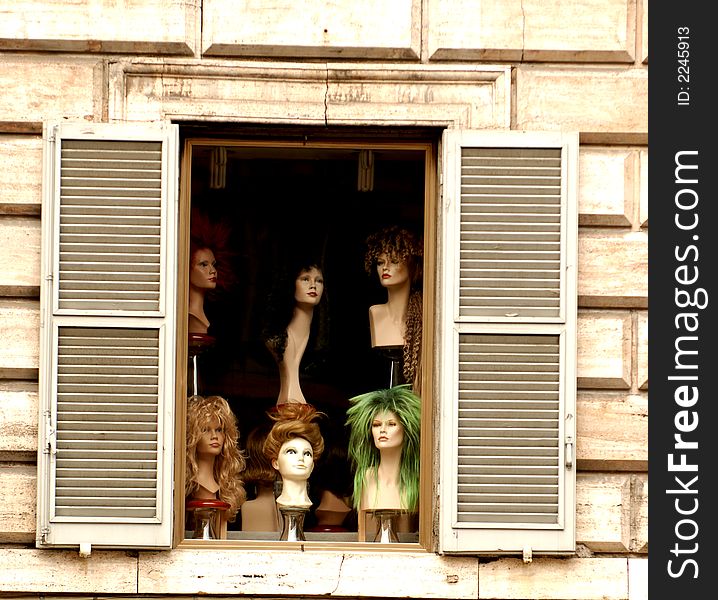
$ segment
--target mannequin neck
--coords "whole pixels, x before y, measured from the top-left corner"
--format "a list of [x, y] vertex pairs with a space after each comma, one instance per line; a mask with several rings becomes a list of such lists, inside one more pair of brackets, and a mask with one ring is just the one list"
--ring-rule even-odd
[[311, 506], [312, 503], [308, 495], [307, 488], [307, 479], [289, 479], [283, 476], [282, 483], [282, 492], [277, 499], [277, 504], [287, 506]]
[[209, 322], [204, 311], [204, 304], [205, 290], [194, 286], [190, 285], [188, 303], [189, 327], [189, 333], [206, 333], [209, 326]]
[[198, 468], [197, 477], [197, 483], [212, 493], [216, 493], [219, 489], [219, 483], [215, 480], [214, 469], [216, 457], [214, 455], [204, 454], [197, 454], [197, 461]]

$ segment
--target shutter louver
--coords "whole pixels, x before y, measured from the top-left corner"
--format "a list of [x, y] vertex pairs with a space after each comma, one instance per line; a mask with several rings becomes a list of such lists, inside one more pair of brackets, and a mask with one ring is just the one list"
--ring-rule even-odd
[[161, 142], [147, 142], [67, 140], [62, 145], [61, 166], [60, 243], [59, 266], [59, 309], [86, 310], [158, 311], [160, 283], [162, 146]]
[[157, 483], [159, 357], [159, 337], [156, 329], [91, 329], [62, 327], [59, 332], [56, 482], [56, 515], [71, 517], [156, 518], [158, 494]]
[[554, 317], [559, 314], [560, 299], [561, 233], [561, 150], [554, 148], [465, 148], [461, 157], [460, 316]]
[[473, 523], [556, 523], [558, 519], [559, 469], [559, 341], [556, 336], [462, 335], [459, 342], [458, 471], [458, 520]]

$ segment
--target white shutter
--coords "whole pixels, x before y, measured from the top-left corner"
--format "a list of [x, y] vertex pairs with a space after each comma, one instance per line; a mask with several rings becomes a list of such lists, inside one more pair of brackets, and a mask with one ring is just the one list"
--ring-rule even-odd
[[176, 254], [178, 127], [167, 124], [109, 125], [49, 124], [45, 129], [43, 209], [40, 376], [41, 415], [38, 456], [38, 546], [171, 547], [172, 526], [172, 477], [174, 426]]
[[447, 131], [443, 139], [441, 222], [441, 301], [440, 400], [441, 407], [440, 552], [448, 553], [502, 554], [507, 553], [569, 553], [575, 550], [575, 417], [577, 174], [578, 136], [554, 133]]

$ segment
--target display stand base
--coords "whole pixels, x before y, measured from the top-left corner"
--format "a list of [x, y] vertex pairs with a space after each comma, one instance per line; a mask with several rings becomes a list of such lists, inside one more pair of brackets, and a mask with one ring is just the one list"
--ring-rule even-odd
[[376, 509], [367, 511], [368, 514], [374, 516], [378, 524], [378, 528], [375, 536], [373, 542], [378, 543], [398, 543], [399, 541], [396, 531], [395, 519], [404, 511], [393, 509]]
[[221, 514], [230, 507], [229, 503], [219, 500], [189, 500], [186, 505], [187, 512], [191, 513], [194, 526], [191, 538], [207, 540], [216, 539], [221, 539], [219, 528]]
[[284, 506], [280, 505], [279, 510], [283, 519], [283, 526], [280, 538], [281, 541], [305, 541], [304, 528], [304, 522], [306, 515], [309, 511], [309, 507], [304, 507]]

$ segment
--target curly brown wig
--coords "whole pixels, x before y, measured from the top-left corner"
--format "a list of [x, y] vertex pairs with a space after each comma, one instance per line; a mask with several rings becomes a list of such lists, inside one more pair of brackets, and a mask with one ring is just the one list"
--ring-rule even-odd
[[418, 380], [420, 376], [420, 366], [423, 320], [423, 296], [422, 289], [423, 267], [423, 245], [418, 237], [408, 230], [398, 226], [389, 226], [369, 236], [366, 241], [367, 248], [364, 259], [365, 272], [370, 275], [374, 274], [378, 257], [383, 254], [388, 254], [391, 258], [406, 263], [409, 273], [411, 285], [404, 325], [403, 372], [405, 382], [414, 383], [415, 389], [418, 389]]

